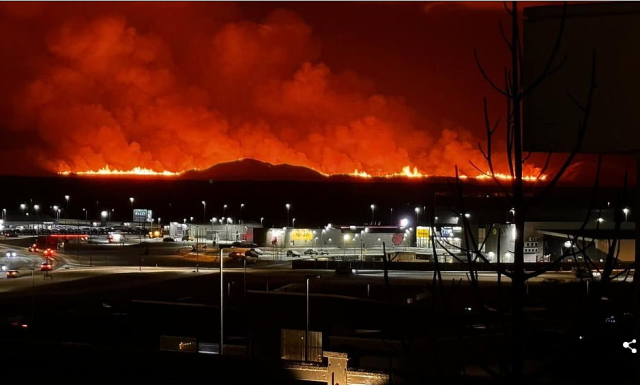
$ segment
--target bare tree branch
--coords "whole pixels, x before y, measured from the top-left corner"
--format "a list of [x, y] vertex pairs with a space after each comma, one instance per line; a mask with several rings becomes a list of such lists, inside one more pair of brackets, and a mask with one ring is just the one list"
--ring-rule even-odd
[[489, 84], [492, 88], [502, 95], [506, 97], [508, 97], [504, 90], [496, 86], [494, 82], [490, 79], [484, 70], [480, 62], [477, 51], [478, 50], [474, 49], [474, 56], [476, 63], [477, 66], [481, 73], [483, 77]]

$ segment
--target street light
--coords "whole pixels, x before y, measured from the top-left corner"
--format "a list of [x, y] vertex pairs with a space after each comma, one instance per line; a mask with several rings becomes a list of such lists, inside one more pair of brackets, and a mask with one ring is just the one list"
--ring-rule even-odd
[[295, 228], [295, 222], [296, 218], [293, 218], [292, 221], [292, 227]]
[[631, 211], [627, 208], [624, 208], [623, 210], [625, 217], [625, 223], [627, 220], [629, 211]]
[[371, 225], [375, 224], [374, 223], [374, 213], [375, 205], [373, 204], [372, 203], [370, 207], [371, 209], [372, 214]]
[[223, 207], [223, 216], [221, 217], [225, 217], [225, 213], [227, 206], [227, 204], [224, 204]]
[[244, 205], [245, 204], [241, 203], [240, 208], [240, 219], [239, 223], [242, 224], [243, 222], [243, 209]]
[[[39, 220], [39, 210], [40, 206], [36, 204], [36, 205], [33, 206], [34, 209], [36, 213], [36, 218], [37, 216], [36, 220], [36, 222], [38, 218]], [[36, 229], [36, 232], [39, 233], [39, 227], [40, 227], [39, 225]]]
[[390, 211], [390, 225], [393, 225], [393, 208], [391, 208]]
[[305, 275], [306, 285], [306, 321], [305, 338], [305, 342], [304, 361], [306, 362], [308, 359], [308, 345], [309, 323], [309, 283], [311, 279], [318, 279], [321, 277], [318, 275]]
[[132, 222], [136, 221], [135, 220], [133, 213], [133, 207], [134, 199], [135, 198], [131, 197], [129, 199], [131, 203], [132, 217]]
[[290, 226], [289, 225], [289, 214], [290, 204], [287, 203], [285, 206], [287, 210], [287, 220], [286, 227]]
[[203, 205], [203, 222], [206, 222], [206, 203], [203, 199], [202, 203]]
[[69, 201], [70, 197], [69, 195], [65, 195], [64, 197], [66, 201], [67, 210], [65, 214], [66, 219], [68, 219], [69, 213]]
[[418, 226], [419, 218], [419, 216], [420, 208], [418, 207], [415, 208], [416, 218], [416, 227]]
[[85, 213], [85, 221], [88, 221], [88, 210], [84, 208], [82, 209]]
[[260, 221], [261, 226], [263, 226], [263, 223], [264, 217], [262, 217], [261, 216]]

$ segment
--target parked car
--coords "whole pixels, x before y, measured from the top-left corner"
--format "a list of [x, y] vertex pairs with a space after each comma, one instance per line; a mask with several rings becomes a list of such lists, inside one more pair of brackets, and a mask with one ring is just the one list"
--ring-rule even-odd
[[254, 249], [250, 249], [245, 252], [245, 255], [248, 257], [258, 258], [261, 255]]
[[41, 266], [40, 270], [43, 271], [51, 271], [53, 266], [50, 261], [45, 261], [41, 263]]
[[163, 240], [163, 242], [175, 242], [175, 239], [171, 237], [164, 237]]
[[256, 244], [251, 242], [243, 241], [234, 241], [231, 246], [233, 247], [252, 248], [256, 248], [259, 246]]
[[300, 252], [296, 251], [297, 250], [293, 250], [289, 249], [291, 250], [287, 250], [286, 256], [289, 257], [301, 257], [301, 256]]
[[329, 254], [328, 250], [323, 249], [319, 249], [318, 251], [319, 255], [329, 255]]
[[18, 256], [16, 255], [18, 254], [14, 251], [10, 251], [12, 250], [5, 252], [5, 257], [9, 257], [10, 258]]
[[6, 273], [6, 277], [9, 278], [15, 278], [20, 277], [20, 272], [17, 270], [8, 270]]
[[194, 241], [194, 237], [191, 235], [185, 235], [182, 237], [182, 241]]
[[318, 255], [318, 251], [313, 249], [307, 249], [303, 251], [304, 255]]
[[231, 251], [227, 256], [232, 259], [236, 260], [240, 260], [245, 258], [245, 254], [244, 252], [236, 251]]
[[592, 270], [590, 271], [589, 269], [582, 267], [577, 268], [579, 269], [574, 269], [574, 271], [576, 278], [589, 279], [599, 280], [601, 276], [600, 272], [596, 270]]
[[14, 230], [5, 230], [4, 232], [4, 236], [7, 237], [17, 237], [19, 236], [17, 232]]

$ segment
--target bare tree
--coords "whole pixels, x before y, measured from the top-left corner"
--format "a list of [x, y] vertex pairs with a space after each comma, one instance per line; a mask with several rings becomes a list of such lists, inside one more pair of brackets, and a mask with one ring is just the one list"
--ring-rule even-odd
[[[525, 360], [525, 339], [527, 332], [527, 324], [524, 309], [527, 280], [542, 274], [570, 255], [562, 255], [541, 271], [525, 272], [524, 245], [525, 224], [530, 209], [540, 202], [558, 183], [574, 160], [580, 149], [588, 124], [594, 92], [596, 88], [595, 53], [593, 52], [591, 78], [585, 80], [587, 91], [586, 100], [579, 101], [570, 95], [583, 116], [576, 124], [578, 133], [572, 151], [567, 154], [559, 169], [543, 189], [532, 195], [527, 193], [523, 175], [523, 167], [531, 155], [523, 150], [523, 126], [522, 122], [523, 100], [538, 86], [563, 65], [564, 59], [557, 60], [566, 17], [566, 2], [564, 5], [558, 28], [557, 36], [543, 70], [528, 84], [524, 84], [522, 73], [523, 55], [518, 3], [512, 2], [504, 5], [511, 22], [511, 32], [508, 36], [500, 25], [501, 32], [510, 54], [510, 66], [504, 70], [504, 86], [500, 87], [488, 76], [481, 63], [478, 53], [475, 52], [476, 63], [482, 75], [492, 88], [505, 98], [506, 104], [505, 134], [506, 144], [506, 155], [511, 177], [508, 182], [499, 179], [494, 167], [495, 159], [494, 141], [500, 126], [499, 120], [492, 124], [488, 113], [486, 97], [484, 103], [486, 134], [486, 145], [477, 144], [486, 161], [488, 171], [472, 163], [472, 166], [492, 179], [505, 194], [517, 235], [514, 244], [512, 270], [507, 270], [501, 263], [493, 264], [484, 254], [484, 245], [477, 240], [465, 215], [460, 215], [466, 239], [466, 253], [471, 287], [479, 292], [474, 264], [481, 262], [489, 266], [501, 276], [505, 276], [511, 280], [510, 333], [510, 361], [506, 376], [515, 383], [522, 383], [525, 378], [524, 364]], [[460, 199], [460, 213], [464, 214], [463, 184], [458, 177], [458, 195]], [[547, 171], [552, 154], [548, 153], [547, 158], [538, 179]], [[605, 271], [612, 272], [613, 256], [605, 266]], [[481, 299], [476, 294], [476, 301]]]

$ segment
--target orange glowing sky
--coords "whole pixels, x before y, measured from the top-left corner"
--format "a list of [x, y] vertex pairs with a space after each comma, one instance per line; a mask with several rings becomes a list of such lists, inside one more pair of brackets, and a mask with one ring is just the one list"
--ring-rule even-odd
[[[493, 120], [502, 116], [504, 103], [483, 80], [473, 61], [473, 48], [478, 49], [490, 74], [500, 78], [508, 56], [500, 38], [498, 22], [506, 18], [501, 3], [320, 3], [116, 2], [22, 3], [0, 3], [0, 81], [4, 86], [0, 99], [0, 125], [5, 143], [0, 150], [1, 174], [34, 174], [41, 170], [51, 172], [148, 169], [158, 172], [179, 173], [241, 158], [252, 158], [275, 164], [285, 163], [309, 167], [326, 174], [362, 172], [374, 176], [402, 173], [405, 167], [427, 175], [451, 176], [457, 164], [463, 175], [478, 175], [469, 163], [485, 166], [477, 145], [484, 142], [483, 97], [488, 97]], [[508, 173], [501, 135], [495, 144], [497, 172]], [[527, 175], [537, 174], [543, 158], [534, 156], [524, 169]]]

